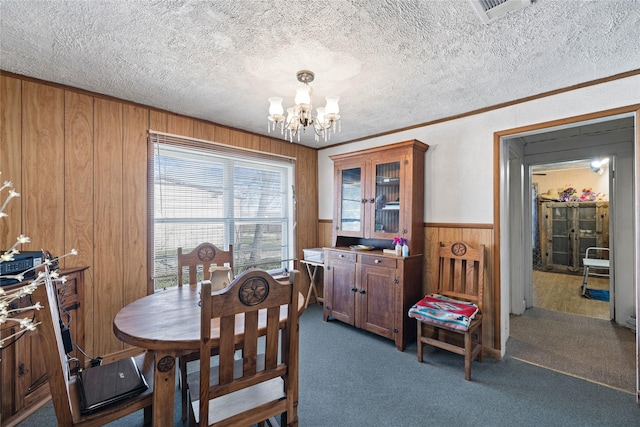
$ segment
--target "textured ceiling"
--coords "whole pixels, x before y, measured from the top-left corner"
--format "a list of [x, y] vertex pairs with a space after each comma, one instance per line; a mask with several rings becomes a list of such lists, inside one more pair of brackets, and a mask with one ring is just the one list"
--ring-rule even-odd
[[[325, 95], [340, 95], [341, 132], [332, 136], [329, 145], [400, 129], [640, 68], [640, 2], [636, 0], [541, 0], [486, 25], [481, 22], [469, 0], [433, 1], [420, 0], [314, 1], [303, 0], [169, 1], [98, 0], [82, 1], [0, 0], [0, 69], [87, 90], [261, 134], [267, 134], [268, 96], [283, 96], [285, 108], [293, 103], [297, 70], [308, 69], [315, 72], [314, 91], [315, 107], [320, 106]], [[316, 148], [327, 144], [314, 142], [313, 132], [307, 131], [300, 142]]]

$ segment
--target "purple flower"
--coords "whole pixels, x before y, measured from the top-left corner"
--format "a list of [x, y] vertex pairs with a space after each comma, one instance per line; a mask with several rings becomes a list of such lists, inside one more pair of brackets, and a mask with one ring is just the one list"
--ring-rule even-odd
[[402, 246], [407, 243], [407, 240], [405, 238], [401, 237], [394, 237], [393, 241], [393, 245], [400, 245]]

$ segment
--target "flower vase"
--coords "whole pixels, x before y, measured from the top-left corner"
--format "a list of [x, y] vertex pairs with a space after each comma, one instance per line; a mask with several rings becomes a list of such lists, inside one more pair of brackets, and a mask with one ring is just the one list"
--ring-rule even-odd
[[409, 248], [407, 244], [405, 243], [402, 247], [402, 256], [405, 257], [409, 256]]
[[400, 244], [396, 244], [395, 249], [395, 255], [397, 256], [401, 256], [402, 254], [402, 246]]

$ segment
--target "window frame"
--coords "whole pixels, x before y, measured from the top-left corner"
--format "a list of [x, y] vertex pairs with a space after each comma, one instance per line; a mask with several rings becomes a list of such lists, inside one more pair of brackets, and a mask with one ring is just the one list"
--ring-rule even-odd
[[[220, 218], [209, 218], [206, 223], [219, 223], [223, 224], [224, 243], [209, 241], [226, 250], [229, 244], [234, 244], [234, 266], [236, 274], [252, 266], [263, 268], [259, 265], [252, 265], [238, 261], [235, 240], [237, 225], [245, 223], [280, 224], [284, 231], [279, 245], [281, 252], [280, 268], [269, 270], [272, 274], [281, 274], [292, 269], [295, 258], [296, 213], [295, 186], [295, 158], [232, 146], [209, 141], [175, 135], [149, 130], [148, 135], [148, 167], [147, 180], [148, 202], [148, 250], [149, 294], [167, 287], [163, 286], [156, 287], [156, 223], [155, 213], [156, 175], [156, 157], [162, 146], [169, 146], [171, 150], [187, 150], [196, 153], [206, 153], [219, 160], [225, 177], [233, 181], [234, 172], [238, 166], [256, 169], [254, 165], [261, 165], [265, 171], [271, 170], [286, 176], [281, 185], [282, 202], [284, 206], [283, 216], [268, 218], [256, 221], [257, 217], [237, 218], [233, 212], [234, 192], [237, 186], [221, 185], [224, 202], [224, 215]], [[177, 247], [175, 257], [166, 258], [175, 261], [177, 269]], [[172, 220], [166, 218], [157, 222], [162, 223]], [[193, 249], [183, 246], [185, 251]]]

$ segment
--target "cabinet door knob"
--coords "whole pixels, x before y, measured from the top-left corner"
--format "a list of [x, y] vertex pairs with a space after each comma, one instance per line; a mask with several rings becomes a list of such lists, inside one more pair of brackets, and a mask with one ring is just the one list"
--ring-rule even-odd
[[359, 292], [361, 294], [365, 294], [365, 290], [364, 289], [360, 289]]
[[374, 261], [375, 265], [376, 264], [380, 263], [380, 260], [376, 259]]
[[355, 286], [351, 288], [352, 293], [353, 292], [356, 292], [357, 290], [357, 289]]
[[372, 199], [369, 199], [369, 203], [375, 203], [375, 199], [374, 198], [370, 198]]
[[367, 199], [365, 198], [364, 197], [361, 201], [361, 203], [365, 204], [366, 202], [367, 204]]

